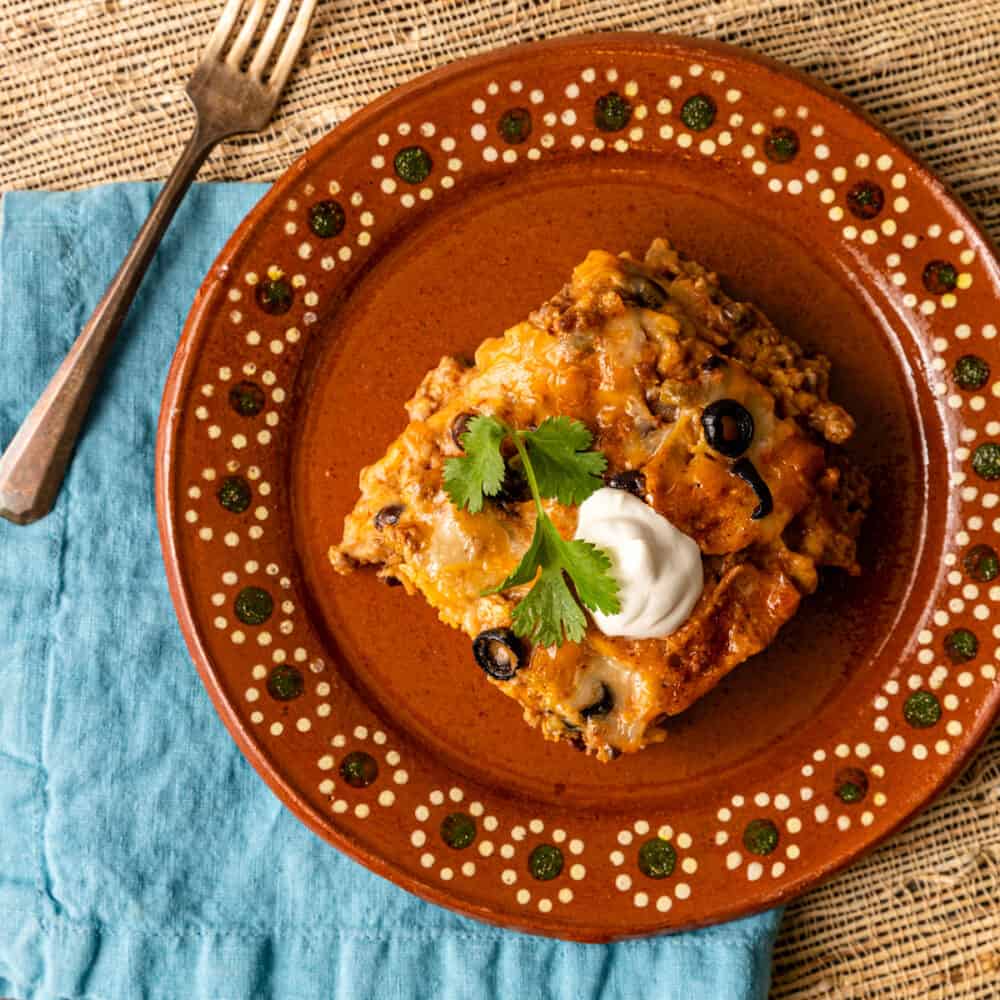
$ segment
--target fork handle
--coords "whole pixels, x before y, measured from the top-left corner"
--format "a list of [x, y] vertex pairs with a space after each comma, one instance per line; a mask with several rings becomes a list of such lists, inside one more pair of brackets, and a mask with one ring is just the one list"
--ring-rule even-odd
[[18, 524], [30, 524], [47, 514], [55, 503], [85, 415], [118, 332], [125, 319], [148, 266], [179, 205], [205, 159], [222, 137], [210, 133], [197, 125], [116, 274], [57, 371], [0, 458], [0, 515]]

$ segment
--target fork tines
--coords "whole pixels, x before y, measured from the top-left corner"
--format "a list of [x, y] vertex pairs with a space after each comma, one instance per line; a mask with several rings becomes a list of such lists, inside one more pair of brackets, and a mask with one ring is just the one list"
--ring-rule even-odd
[[[317, 0], [301, 0], [293, 17], [294, 0], [278, 0], [257, 43], [245, 73], [254, 80], [276, 90], [280, 90], [286, 81], [306, 35]], [[272, 0], [228, 0], [204, 52], [203, 59], [224, 61], [231, 70], [240, 73]]]

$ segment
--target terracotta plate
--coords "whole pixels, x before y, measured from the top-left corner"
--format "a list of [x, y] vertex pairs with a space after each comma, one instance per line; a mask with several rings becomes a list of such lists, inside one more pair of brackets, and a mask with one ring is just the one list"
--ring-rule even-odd
[[[664, 37], [625, 35], [568, 39], [495, 53], [428, 75], [369, 107], [314, 147], [284, 175], [233, 236], [200, 290], [170, 374], [159, 433], [159, 515], [172, 593], [195, 662], [233, 737], [276, 792], [312, 829], [377, 872], [434, 901], [506, 926], [591, 941], [715, 922], [784, 901], [859, 855], [907, 819], [953, 778], [996, 714], [1000, 587], [994, 536], [1000, 521], [999, 267], [976, 224], [921, 165], [844, 101], [793, 72], [727, 47]], [[719, 271], [729, 289], [759, 303], [778, 325], [834, 360], [834, 396], [859, 418], [853, 453], [874, 479], [874, 507], [862, 540], [863, 577], [830, 574], [776, 641], [673, 723], [667, 743], [606, 765], [542, 739], [522, 723], [517, 706], [483, 681], [464, 637], [440, 624], [428, 606], [364, 572], [338, 579], [325, 558], [356, 495], [358, 474], [404, 426], [403, 402], [442, 354], [469, 352], [554, 294], [589, 248], [641, 251], [659, 234]]]

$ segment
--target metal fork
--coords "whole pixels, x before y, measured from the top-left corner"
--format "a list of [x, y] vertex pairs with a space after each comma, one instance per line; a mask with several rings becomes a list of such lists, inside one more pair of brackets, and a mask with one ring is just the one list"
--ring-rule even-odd
[[269, 122], [308, 30], [317, 0], [302, 0], [294, 14], [292, 0], [278, 0], [254, 50], [250, 51], [271, 0], [228, 0], [186, 89], [196, 113], [196, 126], [132, 246], [105, 293], [58, 370], [0, 458], [0, 515], [18, 524], [30, 524], [51, 511], [73, 452], [79, 430], [116, 336], [125, 319], [146, 270], [178, 206], [209, 153], [221, 141], [236, 134], [260, 131]]

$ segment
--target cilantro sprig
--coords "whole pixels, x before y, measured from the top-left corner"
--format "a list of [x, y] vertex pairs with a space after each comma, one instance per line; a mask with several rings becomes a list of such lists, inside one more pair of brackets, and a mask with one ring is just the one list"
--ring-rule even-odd
[[604, 551], [583, 539], [564, 540], [542, 506], [543, 496], [567, 505], [579, 504], [603, 485], [601, 475], [607, 464], [601, 452], [589, 450], [593, 438], [584, 424], [564, 416], [548, 418], [535, 430], [514, 429], [494, 416], [476, 416], [460, 439], [466, 454], [444, 462], [444, 488], [455, 505], [475, 513], [482, 510], [486, 497], [499, 494], [507, 471], [501, 447], [509, 440], [516, 450], [535, 505], [536, 521], [532, 541], [515, 570], [499, 585], [485, 593], [497, 593], [535, 581], [532, 588], [513, 610], [514, 633], [545, 646], [581, 641], [587, 625], [583, 607], [611, 614], [619, 612], [618, 584], [611, 572], [611, 561]]

